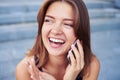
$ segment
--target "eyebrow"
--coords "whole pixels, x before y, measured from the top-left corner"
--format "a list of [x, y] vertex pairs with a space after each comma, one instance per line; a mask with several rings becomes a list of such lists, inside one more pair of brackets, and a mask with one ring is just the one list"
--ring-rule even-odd
[[[62, 20], [67, 21], [65, 20], [70, 21], [74, 21], [74, 19], [65, 18]], [[45, 15], [45, 17], [49, 17], [50, 18], [55, 19], [55, 17], [49, 15]]]

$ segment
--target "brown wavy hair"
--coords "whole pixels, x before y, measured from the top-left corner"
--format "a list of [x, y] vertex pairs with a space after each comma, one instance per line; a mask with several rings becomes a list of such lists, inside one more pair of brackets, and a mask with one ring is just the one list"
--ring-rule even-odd
[[84, 53], [84, 57], [85, 65], [83, 69], [80, 73], [80, 74], [78, 75], [83, 76], [87, 73], [89, 72], [86, 72], [90, 70], [88, 70], [90, 65], [91, 59], [93, 55], [91, 50], [90, 37], [90, 25], [88, 12], [85, 4], [83, 1], [84, 0], [46, 0], [43, 5], [42, 5], [40, 9], [37, 17], [38, 27], [38, 31], [36, 39], [36, 41], [33, 47], [28, 55], [35, 55], [35, 53], [38, 57], [40, 62], [39, 65], [39, 67], [43, 67], [46, 63], [48, 59], [48, 53], [43, 43], [42, 38], [42, 32], [41, 34], [42, 27], [44, 20], [47, 10], [51, 4], [57, 1], [61, 1], [66, 2], [72, 6], [73, 7], [74, 17], [75, 18], [74, 25], [75, 26], [74, 29], [76, 37], [81, 41], [82, 41], [82, 44]]

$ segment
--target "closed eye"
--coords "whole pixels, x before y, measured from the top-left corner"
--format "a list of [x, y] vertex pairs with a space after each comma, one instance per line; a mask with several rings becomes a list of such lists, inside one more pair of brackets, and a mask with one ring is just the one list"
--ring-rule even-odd
[[73, 27], [73, 24], [64, 23], [64, 25], [69, 27]]
[[45, 19], [44, 22], [51, 22], [51, 20], [47, 19]]
[[51, 19], [46, 19], [45, 18], [44, 23], [51, 24], [53, 23], [53, 20]]

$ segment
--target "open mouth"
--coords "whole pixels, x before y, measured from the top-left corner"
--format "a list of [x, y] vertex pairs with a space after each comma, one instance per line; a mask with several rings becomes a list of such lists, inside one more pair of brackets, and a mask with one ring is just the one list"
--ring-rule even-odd
[[53, 43], [57, 45], [61, 45], [65, 43], [65, 41], [61, 39], [49, 38], [49, 40], [52, 44]]
[[50, 46], [53, 48], [61, 48], [65, 42], [64, 40], [56, 38], [50, 38], [52, 37], [49, 38]]

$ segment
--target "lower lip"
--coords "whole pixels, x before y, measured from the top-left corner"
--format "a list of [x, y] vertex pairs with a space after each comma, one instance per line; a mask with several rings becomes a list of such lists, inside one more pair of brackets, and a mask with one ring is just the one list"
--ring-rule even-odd
[[59, 48], [64, 44], [56, 44], [52, 42], [50, 42], [50, 46], [53, 48]]

